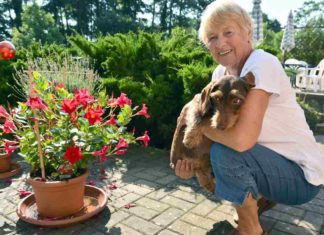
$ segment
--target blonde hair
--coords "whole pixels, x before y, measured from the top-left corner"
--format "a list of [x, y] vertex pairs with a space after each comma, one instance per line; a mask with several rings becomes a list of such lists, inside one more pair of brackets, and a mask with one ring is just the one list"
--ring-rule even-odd
[[[250, 31], [253, 36], [253, 30], [252, 21], [248, 13], [239, 5], [235, 2], [228, 0], [218, 0], [209, 4], [204, 11], [202, 15], [198, 35], [200, 41], [206, 45], [207, 43], [207, 38], [208, 32], [212, 31], [216, 27], [229, 21], [234, 22], [243, 30], [248, 33]], [[252, 46], [252, 38], [250, 43]]]

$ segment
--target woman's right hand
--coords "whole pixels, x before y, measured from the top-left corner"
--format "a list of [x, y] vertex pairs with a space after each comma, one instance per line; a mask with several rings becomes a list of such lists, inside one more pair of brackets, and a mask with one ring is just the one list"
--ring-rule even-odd
[[179, 177], [183, 179], [189, 179], [193, 177], [195, 175], [194, 166], [193, 162], [189, 160], [185, 159], [186, 160], [178, 160], [176, 163], [175, 170], [175, 174]]

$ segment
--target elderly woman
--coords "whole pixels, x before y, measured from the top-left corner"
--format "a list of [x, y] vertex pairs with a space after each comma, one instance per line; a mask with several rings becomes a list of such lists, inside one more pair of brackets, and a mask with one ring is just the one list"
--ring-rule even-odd
[[[217, 0], [207, 7], [202, 16], [199, 32], [199, 37], [219, 64], [212, 75], [212, 79], [217, 79], [227, 74], [239, 76], [252, 72], [255, 78], [255, 86], [249, 93], [241, 110], [240, 116], [235, 126], [225, 130], [219, 130], [206, 126], [202, 129], [206, 136], [215, 142], [211, 149], [211, 161], [216, 181], [216, 194], [225, 199], [234, 203], [238, 216], [238, 226], [233, 234], [248, 235], [255, 235], [266, 234], [259, 223], [257, 199], [261, 196], [269, 201], [291, 205], [301, 204], [309, 201], [314, 198], [320, 189], [319, 185], [324, 184], [324, 158], [321, 154], [312, 132], [307, 125], [303, 111], [298, 104], [293, 90], [290, 86], [289, 81], [280, 63], [276, 57], [262, 50], [253, 48], [252, 37], [253, 33], [251, 20], [247, 12], [234, 2]], [[180, 178], [188, 179], [194, 175], [192, 162], [185, 160], [179, 160], [176, 165], [175, 172]], [[178, 121], [183, 120], [184, 111]]]

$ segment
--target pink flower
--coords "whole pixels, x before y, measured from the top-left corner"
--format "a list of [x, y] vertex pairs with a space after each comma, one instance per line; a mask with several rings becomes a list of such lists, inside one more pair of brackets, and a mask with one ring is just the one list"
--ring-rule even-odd
[[25, 103], [26, 105], [31, 107], [31, 109], [38, 109], [43, 110], [47, 108], [47, 106], [39, 96], [34, 96], [36, 97], [29, 97], [27, 102]]
[[117, 107], [118, 105], [117, 99], [112, 97], [113, 98], [111, 98], [107, 101], [107, 105], [111, 106], [112, 107]]
[[10, 118], [9, 117], [9, 115], [5, 109], [1, 104], [0, 107], [0, 117]]
[[83, 88], [84, 89], [80, 89], [75, 92], [75, 98], [79, 104], [81, 104], [85, 107], [90, 104], [94, 102], [94, 100], [93, 96], [90, 96], [90, 92], [87, 89]]
[[145, 131], [143, 136], [136, 138], [136, 140], [140, 140], [143, 141], [145, 147], [149, 146], [148, 145], [149, 140], [150, 142], [150, 138], [147, 134], [147, 131]]
[[61, 109], [67, 113], [71, 116], [71, 114], [75, 112], [78, 106], [78, 102], [74, 99], [63, 99], [63, 103], [61, 107]]
[[18, 192], [19, 198], [23, 198], [31, 194], [31, 192], [23, 190], [24, 189], [19, 189]]
[[102, 116], [104, 112], [100, 106], [96, 106], [98, 107], [95, 109], [94, 109], [91, 107], [90, 107], [85, 115], [85, 116], [88, 120], [91, 125], [95, 124], [96, 122], [101, 123], [101, 116]]
[[118, 96], [116, 103], [117, 101], [117, 103], [121, 108], [125, 106], [126, 105], [127, 105], [131, 106], [132, 102], [129, 98], [127, 98], [126, 94], [122, 93], [121, 94], [119, 98]]
[[121, 155], [124, 154], [127, 150], [128, 149], [121, 149], [117, 150], [115, 154], [117, 155]]
[[101, 149], [92, 153], [93, 155], [98, 156], [100, 157], [100, 161], [102, 161], [106, 160], [106, 155], [108, 151], [109, 147], [106, 145]]
[[77, 146], [68, 146], [66, 150], [66, 153], [64, 154], [64, 158], [68, 160], [71, 164], [73, 164], [82, 159], [81, 148]]
[[3, 132], [6, 133], [13, 133], [17, 128], [13, 122], [8, 120], [6, 120], [3, 126]]
[[114, 119], [115, 115], [111, 115], [109, 120], [104, 123], [106, 125], [117, 125], [117, 123], [115, 117]]
[[150, 116], [147, 112], [147, 107], [145, 103], [142, 104], [142, 109], [136, 114], [138, 115], [142, 115], [146, 118], [148, 118], [146, 119], [150, 118]]
[[120, 139], [116, 147], [116, 150], [119, 150], [121, 148], [127, 148], [129, 146], [127, 142], [123, 139]]
[[6, 153], [10, 155], [11, 154], [18, 148], [18, 142], [14, 141], [6, 140], [8, 139], [3, 139], [3, 140], [5, 143], [4, 150], [5, 148]]

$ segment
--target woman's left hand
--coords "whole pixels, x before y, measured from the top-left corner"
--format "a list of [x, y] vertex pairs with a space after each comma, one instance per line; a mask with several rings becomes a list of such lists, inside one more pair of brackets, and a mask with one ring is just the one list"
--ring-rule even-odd
[[179, 177], [183, 179], [189, 179], [193, 177], [195, 175], [194, 166], [193, 162], [189, 160], [185, 159], [186, 160], [178, 160], [175, 167], [175, 174]]

